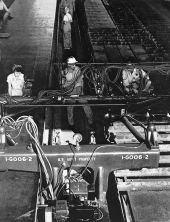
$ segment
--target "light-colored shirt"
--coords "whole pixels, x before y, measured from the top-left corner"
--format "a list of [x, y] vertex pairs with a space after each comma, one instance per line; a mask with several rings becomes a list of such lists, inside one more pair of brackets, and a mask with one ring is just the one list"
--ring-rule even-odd
[[141, 69], [140, 70], [135, 68], [132, 70], [127, 69], [123, 70], [122, 75], [123, 80], [123, 84], [125, 87], [129, 87], [131, 84], [135, 82], [135, 83], [140, 84], [140, 83], [142, 79], [146, 79], [149, 80], [149, 77], [145, 71]]
[[126, 88], [127, 87], [133, 82], [133, 77], [131, 71], [127, 69], [125, 69], [124, 71], [123, 69], [122, 76], [123, 80], [123, 84]]
[[74, 70], [70, 70], [66, 68], [64, 72], [65, 72], [65, 76], [66, 80], [63, 86], [65, 88], [69, 86], [74, 82], [75, 82], [75, 86], [74, 86], [75, 88], [79, 86], [83, 87], [83, 75], [81, 75], [81, 73], [80, 68], [76, 66]]
[[72, 18], [71, 14], [67, 13], [64, 15], [63, 21], [66, 22], [72, 22]]
[[7, 81], [11, 88], [11, 90], [9, 94], [11, 95], [9, 96], [21, 96], [23, 95], [24, 79], [24, 74], [20, 73], [19, 76], [16, 77], [13, 72], [12, 74], [8, 75], [7, 80]]

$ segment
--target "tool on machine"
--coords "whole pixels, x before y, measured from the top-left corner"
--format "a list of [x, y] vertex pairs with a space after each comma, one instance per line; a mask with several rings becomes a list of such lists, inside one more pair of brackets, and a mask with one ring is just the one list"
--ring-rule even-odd
[[80, 150], [80, 144], [79, 144], [82, 140], [83, 139], [81, 134], [79, 133], [77, 133], [73, 135], [73, 139], [75, 144], [75, 149]]
[[95, 132], [93, 131], [91, 131], [90, 134], [91, 134], [90, 137], [90, 144], [96, 144]]

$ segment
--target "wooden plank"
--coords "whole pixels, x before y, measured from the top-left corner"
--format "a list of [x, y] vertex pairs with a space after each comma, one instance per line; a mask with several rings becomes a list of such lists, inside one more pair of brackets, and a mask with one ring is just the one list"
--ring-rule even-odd
[[164, 168], [148, 169], [144, 168], [144, 169], [136, 171], [126, 170], [120, 170], [114, 171], [115, 176], [118, 177], [154, 177], [158, 176], [160, 177], [167, 176], [165, 177], [170, 176], [170, 168]]
[[0, 33], [0, 38], [9, 38], [10, 36], [10, 34], [8, 33]]
[[164, 156], [160, 156], [159, 164], [166, 164], [170, 165], [170, 156], [168, 155], [162, 155]]
[[160, 190], [158, 191], [163, 190], [169, 190], [170, 192], [170, 178], [169, 181], [163, 181], [163, 178], [161, 182], [161, 180], [149, 181], [144, 182], [135, 181], [129, 182], [131, 181], [125, 182], [119, 182], [117, 183], [117, 187], [119, 192], [124, 191], [147, 191], [145, 190], [149, 191]]

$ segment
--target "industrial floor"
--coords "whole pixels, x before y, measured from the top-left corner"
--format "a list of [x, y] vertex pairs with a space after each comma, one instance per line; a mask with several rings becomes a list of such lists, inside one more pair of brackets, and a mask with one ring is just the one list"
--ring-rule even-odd
[[38, 184], [39, 178], [38, 174], [30, 172], [8, 171], [1, 171], [0, 174], [0, 186], [1, 190], [0, 195], [0, 221], [3, 222], [21, 221], [28, 222], [35, 222], [36, 212], [37, 195], [38, 189]]
[[[48, 80], [50, 72], [51, 52], [52, 54], [54, 28], [56, 13], [56, 6], [57, 0], [4, 0], [4, 1], [10, 9], [13, 19], [8, 21], [7, 23], [0, 32], [10, 34], [10, 38], [0, 38], [0, 47], [1, 51], [0, 66], [0, 75], [1, 79], [0, 84], [0, 94], [7, 93], [7, 87], [6, 78], [11, 72], [12, 64], [22, 64], [26, 78], [31, 78], [35, 80], [33, 88], [33, 94], [36, 95], [41, 90], [48, 88]], [[34, 221], [35, 213], [36, 194], [37, 190], [38, 176], [32, 173], [9, 171], [11, 172], [0, 172], [0, 187], [2, 192], [0, 194], [0, 222], [23, 221], [29, 222]], [[157, 13], [161, 12], [161, 15], [166, 22], [168, 29], [170, 25], [170, 18], [168, 8], [157, 0], [154, 6], [154, 0], [149, 0], [148, 3]], [[104, 106], [97, 116], [94, 117], [96, 122], [100, 122], [100, 126], [104, 124], [103, 114], [107, 112]], [[101, 131], [96, 125], [96, 129], [99, 139], [98, 143], [102, 143], [104, 139], [103, 131]], [[76, 53], [78, 60], [84, 59], [82, 55], [81, 47], [80, 46]], [[82, 113], [82, 109], [77, 108], [79, 115], [83, 119], [85, 119], [84, 113]], [[93, 109], [94, 113], [98, 113], [98, 107]], [[59, 116], [55, 109], [54, 114]], [[40, 110], [34, 112], [40, 113]], [[79, 122], [80, 118], [75, 121]], [[64, 118], [67, 118], [65, 114]]]
[[8, 7], [10, 4], [10, 9], [13, 19], [8, 21], [0, 32], [9, 33], [11, 37], [7, 38], [0, 38], [1, 55], [0, 68], [1, 81], [0, 86], [0, 93], [7, 93], [7, 88], [6, 79], [11, 72], [13, 64], [22, 64], [24, 72], [26, 78], [31, 78], [35, 80], [34, 87], [34, 92], [35, 94], [40, 90], [45, 88], [47, 83], [49, 67], [50, 62], [52, 45], [55, 16], [56, 4], [56, 0], [48, 0], [48, 5], [46, 0], [13, 0], [15, 1], [4, 0]]

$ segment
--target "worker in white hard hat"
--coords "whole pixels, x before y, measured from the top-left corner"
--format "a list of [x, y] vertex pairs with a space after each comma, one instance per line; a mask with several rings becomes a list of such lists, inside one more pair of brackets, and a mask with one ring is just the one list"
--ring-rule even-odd
[[[72, 91], [67, 95], [83, 95], [83, 75], [81, 75], [81, 71], [79, 67], [76, 65], [77, 61], [74, 57], [69, 57], [67, 60], [67, 68], [63, 71], [62, 76], [62, 87], [65, 89], [70, 88], [68, 87], [73, 86]], [[93, 122], [93, 115], [92, 111], [90, 107], [84, 105], [83, 108], [87, 118], [89, 124], [91, 125]], [[73, 126], [74, 124], [73, 111], [74, 107], [72, 106], [68, 106], [67, 108], [67, 112], [69, 125]]]
[[[81, 72], [79, 67], [75, 65], [77, 64], [75, 63], [79, 62], [73, 57], [69, 57], [67, 60], [67, 68], [64, 70], [63, 81], [62, 87], [65, 88], [69, 87], [71, 84], [75, 82], [75, 84], [74, 88], [72, 92], [72, 94], [76, 94], [81, 95], [80, 89], [82, 92], [83, 84], [83, 76], [80, 75]], [[79, 75], [79, 79], [78, 77]], [[76, 83], [75, 81], [76, 79]]]

